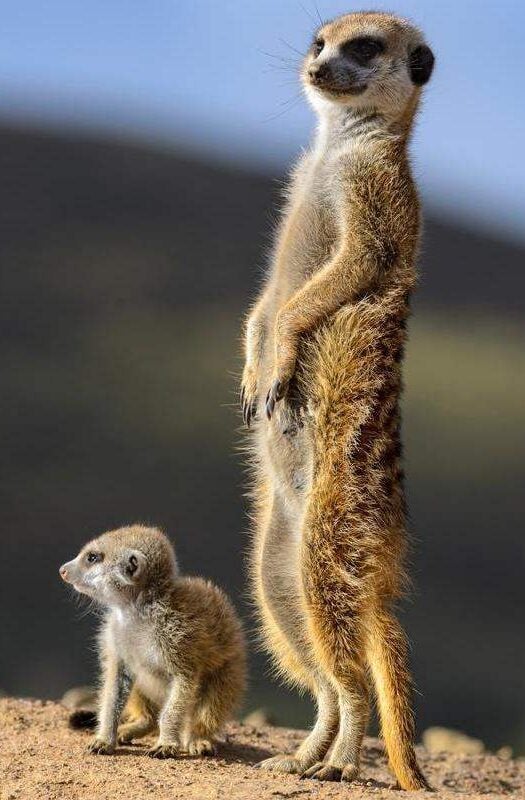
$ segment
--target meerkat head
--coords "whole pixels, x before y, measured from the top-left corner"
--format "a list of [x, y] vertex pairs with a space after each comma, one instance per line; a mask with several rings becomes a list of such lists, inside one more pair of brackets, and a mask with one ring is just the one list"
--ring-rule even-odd
[[303, 63], [302, 79], [308, 98], [316, 110], [320, 111], [334, 105], [357, 109], [364, 109], [387, 114], [401, 114], [409, 101], [430, 78], [434, 63], [434, 57], [418, 29], [405, 20], [389, 14], [372, 12], [359, 12], [342, 16], [322, 26], [317, 32]]
[[170, 584], [176, 576], [178, 571], [175, 554], [172, 545], [164, 534], [157, 529], [134, 525], [105, 533], [85, 545], [74, 559], [60, 566], [59, 572], [63, 580], [69, 583], [80, 593], [88, 596], [106, 606], [121, 606], [131, 603], [146, 591], [158, 591]]

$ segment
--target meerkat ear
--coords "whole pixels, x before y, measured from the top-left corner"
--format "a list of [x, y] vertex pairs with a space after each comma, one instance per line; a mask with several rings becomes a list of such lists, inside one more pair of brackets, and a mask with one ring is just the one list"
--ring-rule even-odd
[[144, 554], [137, 550], [133, 550], [129, 549], [124, 553], [121, 564], [121, 570], [124, 578], [127, 583], [135, 583], [140, 580], [144, 572], [146, 566], [147, 560]]
[[412, 82], [417, 86], [421, 86], [427, 83], [431, 76], [433, 70], [435, 59], [431, 49], [427, 45], [423, 44], [418, 46], [410, 53], [409, 60], [409, 71]]

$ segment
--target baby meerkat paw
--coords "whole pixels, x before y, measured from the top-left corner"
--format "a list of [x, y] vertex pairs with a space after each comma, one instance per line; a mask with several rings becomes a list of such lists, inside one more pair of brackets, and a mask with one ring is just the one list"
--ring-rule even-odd
[[115, 745], [113, 744], [98, 738], [95, 738], [88, 746], [88, 752], [98, 755], [110, 755], [114, 754], [115, 750]]
[[216, 752], [216, 748], [212, 740], [206, 739], [194, 739], [189, 742], [188, 747], [188, 753], [193, 756], [213, 756]]
[[120, 745], [127, 745], [133, 742], [134, 737], [132, 733], [128, 733], [124, 731], [118, 731], [117, 742]]
[[177, 758], [181, 755], [182, 750], [179, 743], [159, 743], [147, 751], [147, 756], [160, 759]]

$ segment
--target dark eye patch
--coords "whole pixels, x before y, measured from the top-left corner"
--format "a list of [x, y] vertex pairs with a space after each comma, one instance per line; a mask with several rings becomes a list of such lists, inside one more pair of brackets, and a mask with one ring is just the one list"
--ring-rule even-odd
[[314, 56], [315, 57], [319, 56], [323, 49], [325, 44], [324, 40], [320, 37], [317, 37], [314, 41], [312, 45], [312, 49]]
[[95, 563], [100, 562], [103, 560], [103, 554], [99, 552], [90, 551], [87, 555], [86, 558], [87, 562], [91, 564], [91, 563]]
[[365, 64], [378, 55], [384, 52], [386, 48], [385, 43], [379, 38], [362, 36], [347, 41], [341, 47], [341, 51], [344, 56], [354, 59], [360, 63]]

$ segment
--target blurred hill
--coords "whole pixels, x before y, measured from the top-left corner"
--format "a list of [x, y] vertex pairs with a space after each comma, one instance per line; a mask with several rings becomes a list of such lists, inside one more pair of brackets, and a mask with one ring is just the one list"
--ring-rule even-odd
[[[184, 570], [218, 579], [248, 611], [242, 562], [248, 541], [242, 498], [243, 484], [236, 407], [240, 321], [262, 276], [281, 186], [273, 178], [202, 160], [179, 151], [4, 127], [0, 132], [0, 265], [2, 285], [1, 511], [4, 551], [1, 565], [0, 687], [12, 694], [56, 696], [70, 685], [92, 678], [92, 619], [76, 612], [58, 578], [57, 567], [93, 534], [128, 521], [145, 520], [165, 526], [175, 541]], [[495, 746], [510, 741], [525, 750], [525, 718], [522, 681], [525, 645], [521, 631], [524, 610], [522, 517], [525, 470], [525, 352], [523, 345], [524, 247], [434, 216], [427, 210], [421, 286], [416, 302], [408, 354], [405, 410], [409, 496], [416, 543], [413, 556], [416, 591], [404, 614], [414, 646], [420, 725], [441, 724], [465, 729]], [[281, 724], [303, 724], [309, 709], [264, 678], [262, 657], [256, 656], [250, 704], [277, 706]]]

